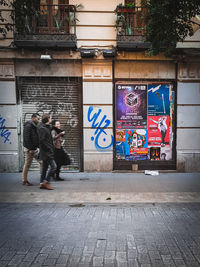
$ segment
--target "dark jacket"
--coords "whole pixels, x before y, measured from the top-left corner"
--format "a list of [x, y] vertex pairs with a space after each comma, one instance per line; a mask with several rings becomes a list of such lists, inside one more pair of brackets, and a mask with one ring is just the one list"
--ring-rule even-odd
[[39, 123], [38, 127], [37, 128], [39, 139], [40, 156], [41, 160], [48, 161], [54, 159], [54, 149], [53, 140], [51, 134], [50, 126], [42, 123]]
[[29, 121], [28, 121], [24, 124], [23, 139], [23, 146], [28, 149], [31, 150], [36, 150], [39, 146], [39, 140], [37, 130], [37, 125], [31, 120]]

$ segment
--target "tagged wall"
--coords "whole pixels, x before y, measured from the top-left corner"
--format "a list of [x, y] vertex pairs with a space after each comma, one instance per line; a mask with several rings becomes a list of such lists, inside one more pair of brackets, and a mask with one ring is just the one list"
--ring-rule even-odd
[[112, 61], [105, 61], [99, 62], [85, 60], [83, 63], [83, 115], [84, 155], [84, 171], [111, 171], [113, 167], [113, 146], [114, 138], [113, 140], [112, 100]]
[[14, 71], [14, 65], [10, 62], [6, 62], [0, 64], [0, 105], [0, 172], [7, 171], [18, 171], [18, 144], [17, 117], [16, 94], [15, 86]]

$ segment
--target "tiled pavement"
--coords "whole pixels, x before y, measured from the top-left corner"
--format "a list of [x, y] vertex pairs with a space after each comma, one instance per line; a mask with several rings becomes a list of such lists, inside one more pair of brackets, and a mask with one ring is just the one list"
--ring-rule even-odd
[[16, 266], [25, 267], [31, 266], [36, 267], [44, 266], [49, 267], [55, 266], [60, 267], [88, 267], [106, 266], [115, 267], [157, 267], [162, 266], [177, 267], [188, 266], [186, 267], [200, 266], [200, 173], [193, 174], [163, 173], [158, 176], [147, 176], [143, 174], [119, 173], [96, 174], [89, 173], [63, 174], [65, 181], [52, 183], [54, 191], [40, 190], [37, 172], [31, 172], [28, 177], [34, 183], [34, 187], [25, 187], [20, 184], [21, 174], [0, 174], [0, 267], [5, 266], [12, 267]]
[[200, 266], [200, 203], [190, 203], [120, 204], [81, 204], [69, 204], [65, 203], [59, 204], [52, 203], [28, 204], [19, 204], [1, 203], [0, 208], [0, 266], [7, 266], [12, 267], [17, 266], [24, 267], [55, 266], [59, 267], [70, 266], [74, 267], [99, 266], [118, 266], [123, 267], [128, 266], [132, 267], [136, 266], [145, 267], [155, 266], [156, 267], [163, 266], [176, 267], [186, 266], [191, 267], [196, 266]]

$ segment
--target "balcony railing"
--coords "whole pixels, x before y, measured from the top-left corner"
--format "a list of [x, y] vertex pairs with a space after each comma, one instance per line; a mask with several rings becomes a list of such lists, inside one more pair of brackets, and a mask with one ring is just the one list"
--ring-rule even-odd
[[32, 17], [26, 17], [24, 26], [23, 31], [19, 31], [15, 30], [14, 39], [15, 45], [21, 47], [51, 47], [72, 48], [76, 48], [76, 10], [74, 5], [66, 5], [62, 4], [60, 5], [40, 5], [38, 9], [34, 11]]
[[116, 23], [117, 35], [117, 47], [120, 49], [126, 49], [130, 50], [135, 49], [144, 49], [149, 47], [149, 43], [145, 42], [146, 38], [146, 26], [145, 17], [147, 13], [147, 8], [145, 7], [131, 7], [121, 6], [123, 7], [118, 7], [116, 11], [117, 15]]

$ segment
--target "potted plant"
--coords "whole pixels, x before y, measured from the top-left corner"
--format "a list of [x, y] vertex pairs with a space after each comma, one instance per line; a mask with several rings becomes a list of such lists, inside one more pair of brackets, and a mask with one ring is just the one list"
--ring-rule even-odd
[[118, 4], [115, 10], [116, 13], [131, 13], [135, 11], [135, 7], [136, 7], [135, 3], [131, 3], [123, 5], [121, 2], [119, 5]]

